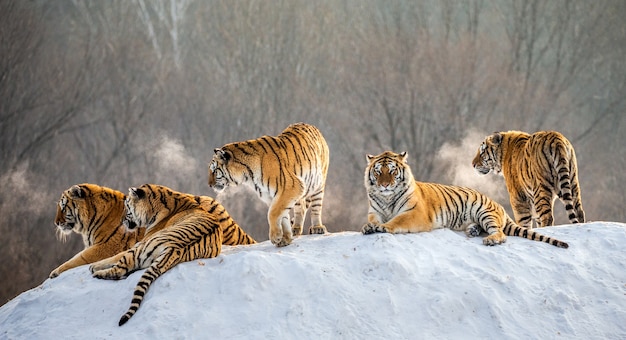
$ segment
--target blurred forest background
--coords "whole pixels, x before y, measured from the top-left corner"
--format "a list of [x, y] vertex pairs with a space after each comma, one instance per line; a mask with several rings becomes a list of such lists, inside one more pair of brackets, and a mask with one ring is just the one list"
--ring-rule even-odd
[[[75, 183], [92, 182], [126, 192], [128, 187], [155, 182], [179, 191], [215, 196], [207, 184], [207, 165], [215, 148], [226, 143], [280, 133], [289, 124], [303, 120], [319, 127], [329, 142], [331, 157], [323, 215], [329, 231], [359, 230], [366, 219], [367, 204], [363, 181], [366, 154], [376, 154], [385, 150], [406, 151], [417, 180], [472, 186], [493, 196], [511, 212], [502, 177], [477, 175], [470, 164], [482, 138], [495, 131], [515, 129], [530, 132], [552, 129], [565, 133], [577, 150], [584, 207], [589, 220], [626, 221], [625, 167], [626, 3], [622, 0], [580, 1], [558, 0], [428, 0], [315, 0], [244, 0], [20, 1], [0, 0], [0, 278], [0, 304], [46, 280], [50, 271], [83, 248], [80, 236], [72, 235], [65, 244], [56, 238], [53, 222], [59, 194]], [[239, 223], [259, 241], [267, 240], [266, 208], [253, 193], [239, 188], [218, 197]], [[556, 203], [556, 223], [567, 223], [562, 204]]]

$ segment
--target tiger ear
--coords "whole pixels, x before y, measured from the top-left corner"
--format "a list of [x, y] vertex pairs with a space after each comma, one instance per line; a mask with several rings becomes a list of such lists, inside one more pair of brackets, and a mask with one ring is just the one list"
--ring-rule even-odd
[[375, 156], [370, 154], [366, 154], [366, 158], [368, 162], [369, 163], [373, 158], [374, 160]]
[[144, 197], [145, 195], [145, 191], [139, 188], [131, 187], [129, 189], [129, 197], [136, 199], [140, 199]]
[[491, 137], [492, 142], [497, 145], [499, 145], [502, 141], [502, 136], [499, 132], [495, 132]]
[[229, 161], [231, 157], [230, 153], [227, 152], [220, 148], [213, 149], [215, 153], [221, 161], [225, 162]]
[[84, 198], [86, 197], [86, 193], [83, 189], [83, 188], [78, 185], [73, 185], [70, 189], [69, 191], [73, 199], [74, 198]]
[[407, 161], [408, 155], [407, 157], [407, 152], [405, 151], [401, 152], [399, 155], [402, 159], [402, 160], [405, 164]]

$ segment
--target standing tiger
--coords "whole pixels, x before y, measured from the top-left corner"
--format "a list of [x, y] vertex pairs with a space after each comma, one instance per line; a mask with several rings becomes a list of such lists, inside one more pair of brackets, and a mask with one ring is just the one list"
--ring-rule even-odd
[[119, 321], [120, 326], [127, 322], [137, 311], [149, 287], [155, 280], [177, 264], [202, 258], [213, 258], [220, 254], [223, 234], [216, 215], [212, 214], [201, 208], [198, 202], [188, 195], [173, 191], [163, 186], [146, 184], [138, 188], [130, 188], [129, 193], [125, 200], [126, 214], [123, 224], [128, 228], [146, 227], [146, 237], [131, 248], [123, 252], [92, 264], [89, 269], [97, 279], [124, 279], [132, 272], [146, 268], [137, 285], [129, 308]]
[[532, 228], [534, 220], [541, 227], [554, 225], [553, 208], [554, 202], [557, 197], [562, 201], [566, 209], [571, 223], [585, 223], [585, 215], [582, 205], [576, 158], [573, 146], [561, 133], [553, 131], [543, 131], [532, 134], [516, 131], [497, 132], [487, 137], [480, 146], [472, 162], [475, 169], [482, 174], [487, 174], [492, 170], [496, 173], [501, 173], [504, 177], [515, 219], [517, 223], [528, 228]]
[[369, 200], [368, 222], [362, 228], [362, 234], [370, 234], [375, 232], [402, 233], [424, 232], [440, 228], [448, 228], [454, 230], [464, 230], [469, 237], [477, 236], [484, 230], [489, 235], [483, 239], [483, 244], [488, 245], [500, 244], [506, 241], [506, 234], [544, 242], [563, 248], [569, 248], [567, 243], [542, 235], [515, 224], [501, 205], [475, 190], [469, 188], [431, 183], [418, 182], [414, 178], [410, 168], [406, 162], [407, 156], [405, 152], [399, 154], [387, 151], [375, 156], [367, 155], [368, 164], [365, 171], [365, 185]]
[[[139, 228], [129, 231], [122, 223], [124, 216], [124, 205], [125, 195], [119, 191], [93, 184], [83, 183], [85, 184], [74, 185], [63, 192], [57, 206], [55, 221], [58, 232], [65, 236], [73, 231], [82, 235], [85, 248], [71, 259], [61, 265], [50, 273], [49, 277], [54, 278], [65, 271], [82, 265], [89, 264], [107, 258], [130, 248], [144, 237], [145, 228]], [[219, 202], [208, 196], [196, 196], [185, 194], [194, 199], [204, 209], [217, 217], [223, 232], [223, 245], [253, 244], [257, 242], [244, 231], [231, 217], [226, 210]]]
[[[321, 217], [325, 184], [329, 161], [329, 150], [326, 142], [320, 131], [314, 126], [302, 123], [289, 125], [278, 137], [264, 136], [257, 139], [227, 144], [220, 148], [213, 149], [215, 153], [209, 165], [208, 174], [208, 185], [220, 192], [230, 185], [246, 184], [253, 188], [268, 206], [269, 240], [275, 245], [281, 247], [291, 243], [293, 237], [301, 234], [306, 211], [310, 206], [311, 224], [309, 234], [325, 234], [326, 230]], [[292, 208], [294, 212], [294, 219], [292, 228], [289, 215]]]

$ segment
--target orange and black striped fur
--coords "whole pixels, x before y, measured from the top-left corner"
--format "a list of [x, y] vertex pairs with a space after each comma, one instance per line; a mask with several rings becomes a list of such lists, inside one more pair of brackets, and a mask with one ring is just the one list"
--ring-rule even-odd
[[176, 192], [164, 186], [146, 184], [138, 188], [131, 188], [125, 201], [126, 213], [124, 224], [127, 228], [146, 227], [146, 234], [143, 240], [137, 243], [130, 249], [91, 265], [90, 269], [94, 277], [102, 279], [123, 279], [136, 270], [147, 268], [137, 284], [130, 307], [118, 322], [120, 326], [127, 322], [137, 311], [149, 287], [155, 280], [177, 264], [195, 259], [216, 257], [221, 252], [222, 233], [217, 216], [206, 211], [189, 195]]
[[362, 228], [363, 235], [377, 232], [398, 233], [406, 233], [425, 232], [440, 228], [448, 228], [454, 230], [464, 230], [469, 237], [478, 236], [483, 230], [489, 235], [483, 239], [483, 244], [488, 245], [500, 244], [506, 241], [506, 234], [548, 243], [561, 248], [569, 248], [567, 243], [539, 234], [516, 224], [506, 213], [501, 205], [475, 190], [469, 188], [416, 181], [406, 161], [407, 157], [406, 152], [399, 154], [387, 151], [377, 156], [367, 155], [368, 164], [365, 171], [365, 185], [369, 200], [368, 222]]
[[516, 222], [521, 225], [529, 228], [533, 228], [533, 221], [542, 227], [553, 225], [554, 220], [553, 213], [554, 202], [557, 197], [562, 201], [566, 209], [571, 223], [585, 223], [585, 215], [582, 204], [576, 157], [573, 146], [561, 133], [553, 131], [543, 131], [532, 134], [516, 131], [507, 132], [497, 132], [487, 137], [480, 146], [472, 162], [475, 169], [482, 174], [487, 174], [492, 170], [496, 173], [501, 173], [505, 180]]
[[69, 260], [52, 271], [48, 277], [54, 278], [65, 271], [79, 266], [92, 263], [106, 258], [130, 248], [143, 237], [145, 229], [127, 230], [122, 223], [124, 215], [124, 203], [125, 195], [121, 192], [105, 187], [86, 183], [73, 186], [63, 192], [57, 206], [56, 216], [54, 221], [58, 232], [64, 237], [73, 232], [77, 233], [82, 235], [85, 248]]
[[[123, 226], [125, 196], [122, 192], [98, 185], [85, 183], [73, 186], [63, 192], [57, 206], [55, 221], [58, 232], [65, 236], [73, 231], [82, 235], [85, 248], [71, 259], [61, 265], [50, 273], [50, 278], [56, 277], [63, 272], [78, 266], [92, 263], [107, 258], [130, 248], [144, 236], [145, 228], [140, 228], [129, 230]], [[223, 232], [223, 245], [244, 245], [257, 243], [254, 239], [243, 230], [232, 218], [226, 210], [219, 202], [208, 196], [195, 196], [188, 194], [184, 194], [196, 200], [201, 207], [217, 217]]]
[[[269, 205], [268, 217], [270, 241], [277, 246], [285, 246], [291, 243], [293, 237], [301, 234], [306, 211], [310, 208], [311, 226], [309, 230], [311, 234], [325, 234], [327, 228], [323, 225], [321, 215], [325, 184], [329, 161], [329, 150], [326, 142], [320, 131], [314, 126], [302, 123], [289, 125], [278, 137], [264, 136], [257, 139], [227, 144], [214, 150], [215, 154], [209, 165], [208, 176], [208, 185], [220, 192], [230, 185], [246, 184], [255, 190], [263, 201]], [[290, 212], [294, 210], [293, 227], [290, 220]]]

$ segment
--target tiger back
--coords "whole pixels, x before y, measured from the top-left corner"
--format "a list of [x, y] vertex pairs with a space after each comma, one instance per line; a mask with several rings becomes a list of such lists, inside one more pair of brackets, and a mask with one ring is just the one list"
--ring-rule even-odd
[[[55, 278], [66, 270], [105, 259], [130, 248], [145, 236], [145, 228], [127, 229], [122, 223], [125, 214], [124, 205], [125, 196], [122, 192], [94, 184], [85, 183], [73, 186], [63, 192], [57, 206], [55, 221], [57, 232], [64, 237], [73, 231], [82, 235], [85, 248], [70, 259], [52, 271], [48, 277]], [[224, 235], [223, 244], [232, 246], [253, 244], [257, 242], [239, 226], [219, 202], [208, 196], [197, 196], [182, 193], [197, 201], [199, 205], [217, 218]]]
[[180, 263], [202, 258], [213, 258], [220, 254], [223, 234], [215, 214], [211, 214], [205, 210], [189, 195], [176, 192], [164, 186], [146, 184], [138, 188], [131, 188], [125, 201], [126, 213], [124, 224], [129, 228], [134, 226], [146, 228], [146, 234], [143, 240], [137, 243], [131, 248], [112, 257], [94, 263], [89, 267], [94, 277], [102, 279], [123, 279], [136, 270], [145, 269], [135, 289], [129, 310], [120, 318], [119, 326], [127, 322], [137, 311], [150, 285], [159, 277], [175, 266]]
[[557, 197], [563, 202], [571, 223], [585, 223], [585, 214], [583, 210], [576, 157], [574, 149], [570, 142], [561, 134], [555, 131], [543, 131], [532, 134], [518, 131], [496, 132], [485, 138], [478, 150], [472, 162], [475, 169], [482, 174], [486, 174], [492, 171], [503, 174], [516, 222], [521, 225], [532, 229], [534, 221], [541, 227], [553, 225], [554, 221], [553, 212], [554, 202]]
[[118, 253], [131, 247], [144, 236], [145, 229], [127, 230], [121, 223], [124, 216], [124, 203], [125, 195], [119, 191], [93, 184], [85, 183], [72, 186], [63, 192], [57, 206], [57, 210], [54, 223], [60, 236], [64, 239], [69, 233], [74, 232], [83, 236], [84, 249], [52, 271], [48, 277], [55, 278], [63, 272], [76, 267], [98, 261]]
[[504, 243], [507, 235], [545, 242], [561, 248], [568, 248], [568, 244], [553, 238], [541, 235], [526, 228], [516, 225], [501, 205], [475, 190], [470, 188], [416, 181], [406, 161], [407, 157], [406, 152], [398, 154], [388, 151], [375, 156], [367, 155], [368, 164], [365, 171], [365, 185], [369, 200], [368, 221], [362, 228], [363, 235], [377, 232], [396, 233], [406, 233], [425, 232], [440, 228], [465, 231], [469, 237], [478, 236], [483, 231], [488, 234], [483, 240], [484, 245], [494, 245]]
[[[219, 193], [229, 186], [244, 184], [250, 186], [268, 206], [269, 239], [275, 246], [286, 246], [292, 242], [293, 237], [301, 234], [307, 210], [310, 208], [311, 224], [309, 234], [322, 234], [328, 232], [322, 221], [322, 208], [325, 185], [329, 162], [329, 150], [326, 142], [320, 131], [314, 126], [303, 123], [289, 125], [278, 137], [264, 136], [256, 139], [231, 143], [215, 149], [215, 153], [209, 165], [208, 174], [208, 185]], [[291, 223], [290, 213], [292, 209], [294, 214], [293, 227]]]

